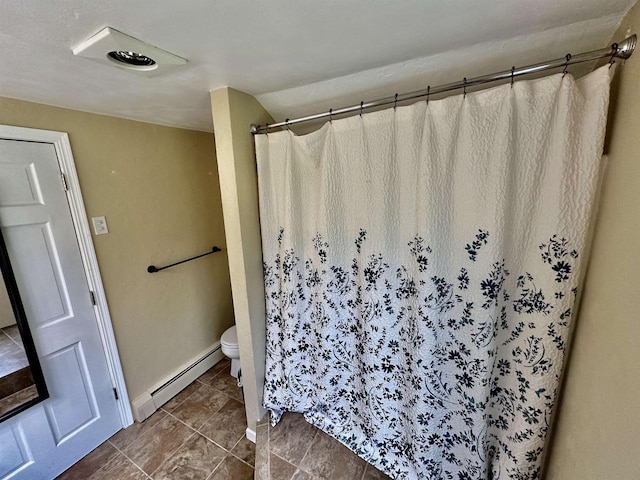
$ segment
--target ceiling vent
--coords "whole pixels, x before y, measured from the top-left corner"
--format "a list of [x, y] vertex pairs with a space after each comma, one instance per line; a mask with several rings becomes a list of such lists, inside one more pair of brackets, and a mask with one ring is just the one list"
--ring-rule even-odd
[[106, 27], [72, 49], [74, 55], [87, 58], [105, 64], [125, 69], [131, 72], [150, 77], [160, 75], [187, 63], [187, 60], [171, 53], [148, 44], [112, 28]]

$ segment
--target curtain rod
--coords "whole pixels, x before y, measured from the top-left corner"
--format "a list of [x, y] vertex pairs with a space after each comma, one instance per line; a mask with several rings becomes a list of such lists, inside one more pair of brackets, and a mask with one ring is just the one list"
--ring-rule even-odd
[[305, 122], [356, 112], [361, 112], [366, 109], [402, 102], [458, 89], [465, 89], [469, 87], [507, 79], [512, 79], [519, 76], [564, 67], [565, 69], [570, 65], [592, 61], [603, 58], [609, 57], [612, 62], [614, 58], [628, 59], [632, 54], [637, 44], [637, 35], [633, 34], [619, 43], [613, 43], [610, 47], [575, 55], [568, 54], [562, 58], [518, 68], [512, 67], [512, 69], [451, 83], [403, 94], [358, 104], [308, 116], [291, 119], [279, 123], [260, 125], [251, 125], [250, 130], [252, 134], [267, 132], [272, 129], [286, 127]]

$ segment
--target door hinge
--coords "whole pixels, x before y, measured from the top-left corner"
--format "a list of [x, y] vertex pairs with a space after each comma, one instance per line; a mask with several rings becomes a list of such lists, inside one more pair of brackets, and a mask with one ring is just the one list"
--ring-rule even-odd
[[113, 390], [114, 395], [115, 399], [115, 400], [119, 400], [119, 396], [117, 390], [118, 389], [114, 387]]
[[69, 190], [65, 174], [63, 173], [61, 173], [61, 179], [63, 186], [65, 192]]
[[95, 295], [93, 291], [89, 291], [91, 301], [93, 306], [97, 305], [96, 299]]

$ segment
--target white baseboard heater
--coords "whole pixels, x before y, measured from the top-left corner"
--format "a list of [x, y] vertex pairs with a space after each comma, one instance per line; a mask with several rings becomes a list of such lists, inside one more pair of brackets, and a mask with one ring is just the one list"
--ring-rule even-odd
[[151, 389], [134, 399], [132, 403], [133, 414], [136, 421], [141, 422], [150, 416], [158, 409], [199, 377], [209, 369], [224, 358], [221, 349], [220, 343], [216, 342], [213, 346], [198, 356], [193, 360], [185, 364]]

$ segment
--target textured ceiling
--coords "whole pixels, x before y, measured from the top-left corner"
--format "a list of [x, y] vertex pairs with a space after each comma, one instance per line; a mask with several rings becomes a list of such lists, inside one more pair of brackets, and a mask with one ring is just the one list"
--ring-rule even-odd
[[[277, 119], [310, 113], [399, 91], [404, 91], [497, 70], [606, 46], [624, 15], [636, 0], [395, 0], [193, 0], [178, 2], [174, 0], [48, 0], [3, 0], [0, 18], [0, 95], [70, 108], [157, 123], [208, 131], [212, 129], [208, 92], [226, 85], [255, 95]], [[113, 27], [190, 60], [188, 64], [179, 70], [153, 78], [141, 77], [123, 70], [73, 56], [71, 48], [105, 26]]]

